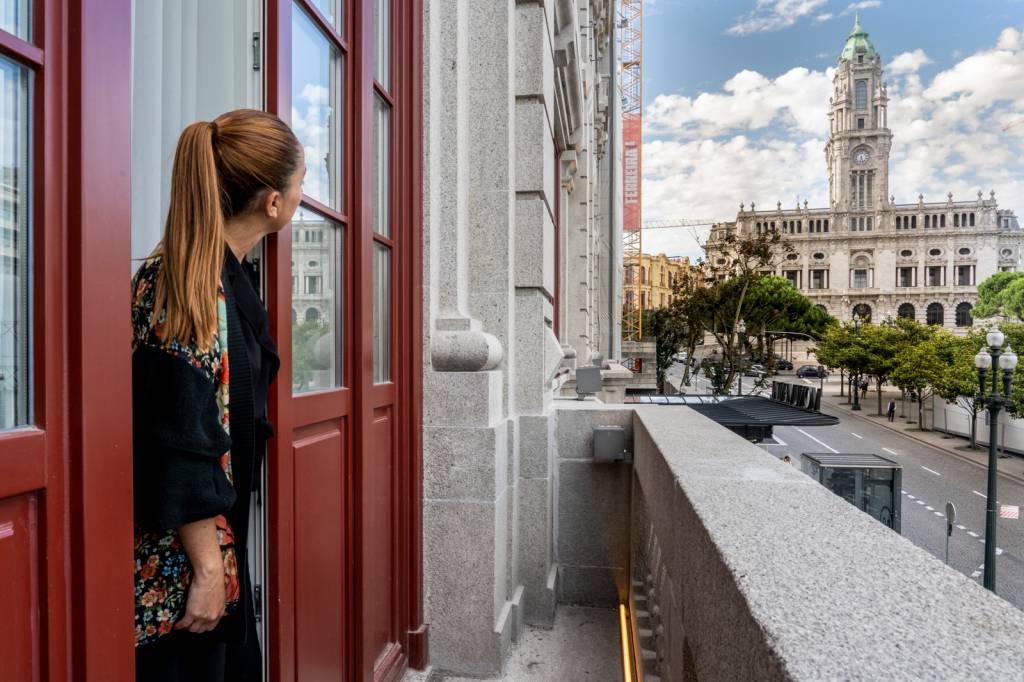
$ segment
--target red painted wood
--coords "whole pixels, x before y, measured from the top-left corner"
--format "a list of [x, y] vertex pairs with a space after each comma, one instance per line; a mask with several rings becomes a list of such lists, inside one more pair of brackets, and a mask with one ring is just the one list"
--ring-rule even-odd
[[131, 0], [80, 0], [69, 3], [68, 147], [67, 282], [69, 295], [65, 333], [68, 346], [68, 464], [71, 494], [69, 513], [73, 569], [69, 573], [74, 598], [71, 633], [74, 678], [92, 680], [131, 679], [134, 668], [130, 654], [134, 645], [131, 446], [130, 290], [127, 284], [130, 260]]
[[5, 31], [0, 30], [0, 52], [12, 58], [16, 61], [33, 66], [43, 66], [44, 62], [44, 53], [42, 49], [11, 34]]
[[0, 574], [3, 578], [3, 588], [0, 592], [0, 654], [4, 679], [30, 681], [41, 680], [42, 661], [41, 651], [42, 645], [41, 618], [38, 589], [40, 564], [38, 548], [40, 531], [37, 521], [37, 499], [33, 493], [0, 500]]
[[45, 433], [37, 429], [31, 428], [17, 431], [0, 438], [0, 498], [10, 497], [24, 492], [46, 488], [46, 459], [43, 455], [45, 444]]
[[347, 455], [345, 425], [344, 421], [295, 442], [295, 486], [303, 494], [296, 496], [295, 523], [302, 531], [297, 534], [295, 543], [297, 634], [296, 644], [297, 680], [336, 679], [343, 667], [344, 626], [346, 569], [345, 554], [345, 500], [344, 460]]
[[[291, 391], [292, 356], [291, 351], [291, 230], [284, 230], [268, 238], [267, 294], [271, 333], [277, 341], [281, 362], [278, 380], [272, 385], [268, 398], [269, 415], [276, 428], [276, 436], [269, 442], [267, 455], [268, 575], [267, 595], [268, 629], [267, 663], [271, 680], [285, 681], [296, 680], [296, 660], [294, 566], [295, 543], [294, 510], [295, 499], [292, 436], [294, 413]], [[288, 122], [291, 117], [291, 0], [266, 0], [266, 108]]]
[[[333, 38], [340, 48], [352, 47], [345, 64], [344, 171], [345, 212], [336, 212], [305, 196], [303, 205], [344, 225], [343, 271], [344, 388], [291, 396], [291, 336], [290, 233], [283, 232], [269, 242], [269, 299], [273, 331], [282, 355], [281, 379], [272, 390], [271, 413], [279, 434], [271, 445], [270, 468], [270, 663], [273, 679], [337, 678], [356, 680], [396, 680], [407, 665], [412, 642], [419, 667], [426, 662], [426, 629], [422, 622], [420, 404], [422, 399], [421, 205], [422, 126], [421, 121], [421, 1], [392, 2], [393, 31], [392, 88], [385, 98], [394, 105], [390, 148], [392, 237], [387, 239], [373, 235], [372, 134], [374, 93], [373, 0], [346, 2], [345, 31]], [[392, 382], [374, 386], [372, 374], [372, 259], [375, 240], [392, 248]], [[288, 119], [291, 87], [290, 35], [292, 4], [283, 0], [268, 0], [267, 108]], [[333, 579], [308, 566], [311, 556], [339, 567]], [[307, 0], [298, 0], [323, 31], [329, 27]]]

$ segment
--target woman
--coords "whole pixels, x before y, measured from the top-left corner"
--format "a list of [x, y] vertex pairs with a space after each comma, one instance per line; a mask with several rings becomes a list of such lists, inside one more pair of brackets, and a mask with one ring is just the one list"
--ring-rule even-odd
[[162, 242], [133, 278], [133, 387], [136, 674], [139, 682], [260, 680], [262, 668], [246, 559], [249, 507], [267, 438], [273, 433], [266, 416], [267, 391], [280, 365], [258, 290], [258, 277], [244, 257], [265, 235], [281, 230], [290, 221], [300, 201], [304, 167], [302, 147], [288, 126], [269, 113], [240, 109], [185, 128], [179, 140], [172, 173], [169, 210]]

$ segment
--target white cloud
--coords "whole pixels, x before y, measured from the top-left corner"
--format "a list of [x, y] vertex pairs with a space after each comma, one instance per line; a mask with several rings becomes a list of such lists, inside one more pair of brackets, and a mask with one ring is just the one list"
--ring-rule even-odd
[[[756, 202], [759, 208], [774, 208], [778, 200], [786, 209], [807, 198], [811, 207], [826, 206], [828, 187], [823, 149], [827, 136], [827, 112], [833, 72], [798, 68], [773, 79], [752, 70], [740, 71], [717, 90], [692, 97], [660, 95], [648, 106], [644, 166], [645, 219], [692, 218], [730, 219], [742, 203]], [[1003, 30], [994, 47], [972, 54], [925, 80], [919, 69], [932, 61], [920, 48], [897, 55], [886, 67], [889, 84], [889, 126], [894, 135], [890, 169], [890, 189], [899, 203], [916, 202], [919, 192], [929, 201], [944, 201], [950, 191], [956, 200], [975, 199], [977, 191], [995, 190], [1002, 206], [1024, 212], [1024, 185], [1024, 123], [1005, 129], [1012, 123], [1024, 120], [1024, 32], [1016, 29]], [[654, 230], [644, 234], [645, 250], [680, 255], [699, 255], [699, 248], [687, 230]]]
[[905, 52], [898, 55], [891, 60], [885, 67], [887, 74], [894, 75], [917, 72], [925, 65], [934, 63], [926, 54], [923, 49], [918, 48], [910, 52]]
[[307, 171], [303, 184], [303, 192], [327, 204], [331, 183], [326, 162], [331, 147], [330, 128], [332, 109], [330, 105], [330, 92], [325, 86], [307, 83], [293, 103], [291, 124], [304, 150]]
[[737, 19], [735, 24], [728, 29], [727, 33], [733, 35], [747, 35], [753, 33], [776, 31], [789, 27], [801, 18], [814, 12], [825, 4], [828, 0], [758, 0], [755, 8]]
[[862, 10], [880, 7], [883, 3], [879, 0], [860, 0], [862, 1], [852, 3], [845, 8], [841, 13], [841, 16], [849, 15], [851, 13]]
[[833, 18], [835, 14], [829, 13], [823, 13], [814, 17], [813, 23], [818, 24], [823, 23]]

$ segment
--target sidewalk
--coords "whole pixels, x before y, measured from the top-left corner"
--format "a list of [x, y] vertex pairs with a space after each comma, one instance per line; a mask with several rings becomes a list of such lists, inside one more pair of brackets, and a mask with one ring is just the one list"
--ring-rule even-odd
[[[897, 416], [891, 424], [885, 416], [878, 416], [878, 400], [877, 393], [873, 386], [868, 391], [867, 397], [860, 400], [862, 410], [858, 412], [851, 409], [852, 405], [847, 404], [847, 397], [839, 395], [839, 378], [830, 376], [825, 383], [822, 401], [822, 408], [841, 415], [860, 419], [896, 432], [936, 449], [987, 470], [988, 466], [988, 446], [980, 446], [974, 450], [970, 450], [968, 439], [935, 431], [921, 431], [916, 423], [917, 415], [917, 404], [906, 401], [904, 417], [900, 417], [901, 402], [899, 390], [883, 388], [882, 399], [883, 413], [891, 398], [897, 401]], [[1024, 485], [1024, 457], [1010, 455], [998, 460], [998, 466], [1000, 474]], [[803, 381], [789, 374], [775, 378], [799, 382]], [[809, 380], [816, 388], [819, 382], [815, 380]]]

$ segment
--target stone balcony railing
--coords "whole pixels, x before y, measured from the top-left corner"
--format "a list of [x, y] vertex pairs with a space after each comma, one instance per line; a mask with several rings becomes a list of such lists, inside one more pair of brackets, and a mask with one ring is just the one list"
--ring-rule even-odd
[[[558, 562], [560, 602], [615, 606], [632, 594], [640, 659], [647, 680], [1020, 679], [1024, 671], [1024, 614], [780, 460], [693, 411], [681, 406], [612, 407], [595, 402], [557, 401], [554, 413], [558, 455], [555, 555]], [[634, 463], [596, 463], [591, 454], [594, 425], [623, 425]]]

